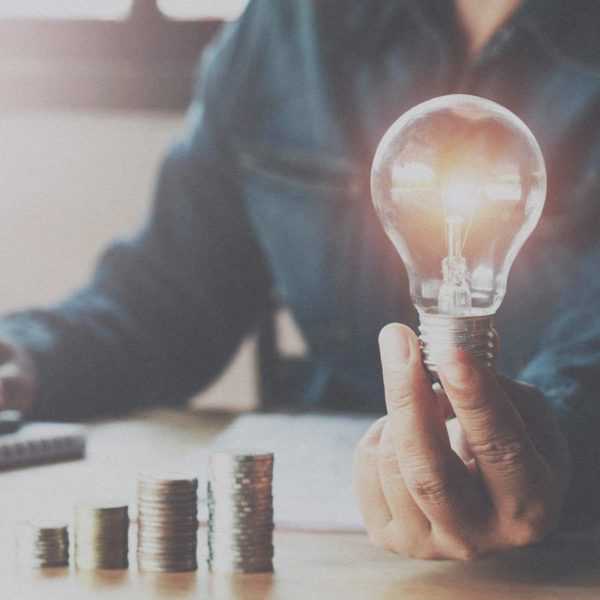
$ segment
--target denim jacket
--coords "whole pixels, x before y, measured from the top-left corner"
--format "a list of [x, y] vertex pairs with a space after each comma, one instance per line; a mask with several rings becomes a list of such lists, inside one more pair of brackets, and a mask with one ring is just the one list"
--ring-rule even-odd
[[7, 316], [0, 325], [0, 333], [14, 338], [33, 353], [40, 381], [36, 412], [41, 417], [76, 417], [119, 408], [185, 400], [219, 374], [242, 339], [270, 309], [274, 295], [291, 310], [307, 341], [311, 365], [303, 382], [302, 401], [308, 405], [323, 406], [332, 379], [352, 390], [346, 407], [384, 411], [377, 342], [378, 329], [391, 320], [416, 325], [404, 267], [374, 215], [368, 184], [372, 155], [383, 133], [400, 114], [419, 102], [438, 95], [459, 92], [481, 95], [505, 105], [528, 124], [542, 147], [549, 174], [549, 194], [541, 222], [515, 262], [497, 322], [502, 344], [498, 370], [538, 385], [554, 408], [569, 438], [576, 472], [568, 505], [572, 514], [593, 516], [600, 511], [597, 467], [600, 451], [600, 407], [594, 386], [600, 371], [600, 272], [599, 195], [600, 189], [600, 38], [596, 37], [600, 9], [594, 0], [526, 0], [473, 61], [466, 60], [465, 43], [450, 0], [253, 0], [240, 20], [225, 27], [203, 57], [184, 137], [168, 153], [160, 169], [152, 212], [145, 227], [135, 238], [117, 242], [105, 252], [89, 285], [57, 306]]

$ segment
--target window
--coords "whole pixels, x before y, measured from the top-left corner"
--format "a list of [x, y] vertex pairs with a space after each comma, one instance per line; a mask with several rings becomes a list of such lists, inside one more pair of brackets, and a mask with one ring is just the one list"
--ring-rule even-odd
[[36, 107], [181, 110], [187, 106], [194, 83], [195, 65], [200, 53], [225, 20], [235, 18], [245, 7], [247, 0], [0, 0], [0, 107]]
[[125, 19], [130, 12], [133, 0], [3, 0], [0, 4], [0, 18], [35, 19], [91, 19], [104, 20]]
[[157, 4], [160, 11], [167, 17], [177, 20], [197, 20], [210, 18], [217, 19], [231, 20], [237, 18], [242, 12], [249, 0], [158, 0]]

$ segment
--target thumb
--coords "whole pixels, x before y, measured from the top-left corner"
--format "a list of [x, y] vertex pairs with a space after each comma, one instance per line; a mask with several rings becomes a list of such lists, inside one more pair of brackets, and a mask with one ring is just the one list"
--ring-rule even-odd
[[389, 414], [404, 405], [410, 404], [414, 396], [418, 397], [422, 382], [422, 367], [420, 355], [420, 350], [417, 338], [410, 328], [401, 324], [393, 323], [384, 327], [379, 336], [379, 343], [385, 391], [387, 409]]
[[32, 399], [32, 385], [23, 372], [16, 363], [11, 361], [0, 365], [0, 409], [15, 409], [23, 411], [29, 411]]

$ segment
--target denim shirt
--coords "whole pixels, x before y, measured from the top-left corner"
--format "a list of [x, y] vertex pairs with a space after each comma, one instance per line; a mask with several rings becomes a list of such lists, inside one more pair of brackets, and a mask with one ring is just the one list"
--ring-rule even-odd
[[89, 285], [57, 306], [7, 316], [0, 325], [0, 333], [14, 338], [33, 353], [40, 381], [35, 413], [42, 417], [74, 417], [138, 405], [183, 401], [218, 375], [242, 339], [268, 311], [274, 295], [291, 310], [305, 337], [313, 366], [304, 383], [304, 404], [320, 406], [332, 378], [353, 391], [347, 407], [384, 411], [377, 341], [378, 330], [390, 320], [416, 324], [403, 265], [374, 215], [368, 184], [371, 161], [379, 139], [395, 119], [412, 106], [431, 97], [460, 91], [496, 100], [517, 114], [532, 130], [542, 147], [549, 175], [549, 194], [541, 222], [515, 262], [496, 324], [502, 340], [498, 370], [538, 385], [555, 409], [570, 440], [576, 472], [571, 494], [575, 514], [596, 495], [600, 416], [594, 384], [600, 371], [600, 317], [595, 305], [600, 297], [599, 175], [600, 157], [600, 42], [596, 32], [600, 9], [594, 0], [526, 0], [473, 61], [466, 60], [465, 43], [450, 0], [278, 0], [254, 0], [240, 20], [227, 26], [204, 54], [184, 138], [169, 151], [160, 169], [152, 213], [144, 229], [133, 239], [115, 243], [105, 252]]

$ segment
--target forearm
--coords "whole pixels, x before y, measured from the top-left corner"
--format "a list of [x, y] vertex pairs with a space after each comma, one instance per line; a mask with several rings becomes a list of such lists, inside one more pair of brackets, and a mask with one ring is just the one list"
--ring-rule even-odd
[[178, 145], [169, 155], [161, 169], [154, 208], [147, 227], [134, 241], [113, 245], [100, 261], [95, 276], [87, 288], [54, 308], [15, 315], [0, 323], [0, 332], [13, 339], [32, 356], [38, 377], [34, 414], [41, 418], [77, 418], [158, 403], [176, 403], [185, 400], [219, 373], [243, 336], [250, 330], [266, 306], [269, 292], [269, 274], [245, 214], [243, 203], [236, 192], [235, 184], [219, 164], [192, 163], [188, 145]]
[[[211, 381], [222, 370], [241, 339], [253, 326], [266, 305], [267, 281], [261, 282], [259, 272], [248, 267], [245, 277], [234, 267], [231, 276], [238, 274], [236, 285], [211, 280], [207, 274], [186, 291], [183, 286], [149, 275], [133, 257], [131, 248], [115, 249], [112, 259], [104, 258], [102, 269], [110, 271], [109, 284], [97, 282], [60, 305], [50, 309], [30, 311], [13, 315], [0, 322], [0, 336], [20, 347], [33, 361], [36, 381], [33, 414], [36, 418], [69, 419], [123, 411], [133, 407], [164, 403], [181, 403]], [[119, 274], [109, 268], [111, 259], [119, 263]], [[226, 271], [228, 263], [222, 262], [221, 267]]]
[[240, 110], [251, 111], [251, 73], [255, 73], [271, 8], [267, 2], [251, 2], [243, 17], [225, 28], [204, 57], [198, 86], [183, 141], [170, 152], [161, 168], [151, 215], [145, 230], [133, 241], [114, 245], [101, 260], [89, 287], [52, 309], [14, 315], [0, 323], [0, 334], [12, 338], [32, 356], [38, 380], [33, 412], [40, 417], [78, 417], [162, 402], [182, 402], [219, 373], [244, 335], [250, 331], [268, 304], [270, 275], [247, 218], [237, 179], [237, 161], [231, 138]]

